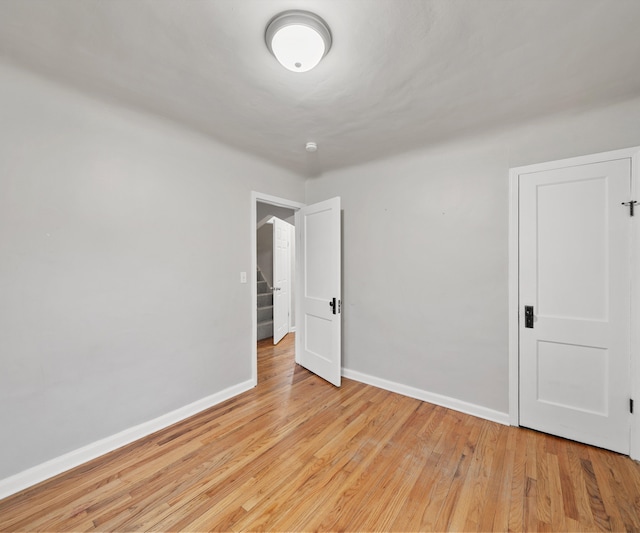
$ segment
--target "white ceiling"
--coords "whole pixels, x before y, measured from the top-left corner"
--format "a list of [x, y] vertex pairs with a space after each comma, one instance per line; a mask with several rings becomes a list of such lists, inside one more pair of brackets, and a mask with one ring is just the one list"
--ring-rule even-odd
[[[600, 105], [640, 95], [640, 0], [0, 0], [0, 55], [7, 60], [38, 71], [86, 91], [181, 122], [226, 143], [306, 176], [406, 151], [456, 136], [499, 127], [550, 113]], [[307, 9], [323, 17], [333, 30], [333, 48], [316, 69], [302, 74], [285, 71], [268, 52], [263, 40], [266, 24], [276, 13], [291, 8]], [[319, 143], [318, 153], [308, 155], [303, 146], [309, 140]]]

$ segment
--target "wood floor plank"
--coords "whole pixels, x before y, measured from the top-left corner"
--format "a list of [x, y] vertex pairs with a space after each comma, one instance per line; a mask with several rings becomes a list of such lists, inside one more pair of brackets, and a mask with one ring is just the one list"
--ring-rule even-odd
[[[491, 446], [487, 443], [488, 439], [487, 435], [492, 429], [491, 425], [482, 424], [480, 433], [478, 437], [472, 453], [469, 468], [465, 477], [461, 479], [459, 495], [456, 500], [451, 500], [453, 506], [450, 519], [446, 525], [446, 529], [457, 531], [477, 530], [473, 515], [474, 507], [474, 497], [478, 492], [483, 490], [483, 478], [482, 474], [483, 468], [483, 461], [488, 460], [490, 464], [492, 457], [492, 451]], [[445, 525], [444, 520], [441, 525]]]
[[596, 528], [590, 504], [590, 498], [587, 489], [581, 460], [588, 455], [584, 453], [582, 445], [572, 442], [568, 442], [565, 448], [569, 463], [570, 478], [574, 488], [575, 498], [578, 515], [577, 521], [589, 530], [595, 530]]
[[522, 507], [518, 509], [518, 512], [510, 517], [514, 521], [511, 523], [516, 523], [520, 524], [520, 528], [509, 527], [509, 531], [537, 531], [538, 527], [537, 510], [537, 480], [533, 478], [527, 477], [524, 482], [524, 499]]
[[595, 474], [592, 462], [588, 459], [581, 459], [581, 463], [586, 486], [590, 502], [590, 507], [594, 520], [595, 525], [602, 531], [612, 531], [610, 518], [606, 511], [604, 504]]
[[591, 448], [589, 452], [600, 495], [611, 525], [612, 531], [622, 531], [626, 530], [624, 521], [622, 518], [621, 510], [627, 506], [621, 506], [616, 500], [610, 481], [611, 477], [608, 474], [608, 469], [604, 457], [609, 454], [601, 449], [595, 448]]
[[[433, 479], [429, 490], [420, 501], [420, 513], [416, 515], [416, 521], [408, 523], [413, 531], [432, 531], [444, 503], [450, 487], [455, 476], [459, 476], [461, 471], [461, 464], [464, 460], [463, 451], [466, 445], [466, 436], [463, 431], [447, 431], [450, 412], [446, 414], [442, 424], [443, 435], [436, 445], [435, 450], [439, 458], [429, 474]], [[397, 530], [402, 530], [402, 522], [396, 521]], [[459, 426], [466, 427], [463, 422]]]
[[[537, 469], [535, 435], [527, 430], [519, 430], [516, 436], [516, 455], [512, 474], [511, 489], [509, 496], [509, 531], [535, 530], [537, 526], [537, 502], [535, 498], [538, 492], [529, 490], [532, 486], [531, 480], [535, 480], [537, 476]], [[535, 520], [529, 520], [528, 510], [533, 513]]]
[[560, 484], [563, 500], [564, 513], [567, 518], [579, 522], [579, 513], [576, 501], [576, 492], [574, 479], [572, 479], [569, 461], [568, 446], [562, 446], [558, 451], [558, 464], [560, 480]]
[[479, 436], [484, 425], [476, 420], [469, 420], [471, 428], [465, 439], [461, 441], [462, 446], [455, 472], [448, 486], [441, 505], [435, 518], [433, 528], [429, 522], [428, 530], [442, 531], [450, 529], [449, 525], [459, 502], [460, 494], [466, 481], [466, 477], [473, 460], [473, 453], [477, 444]]
[[509, 522], [509, 500], [503, 496], [510, 494], [513, 480], [514, 466], [516, 459], [516, 454], [523, 454], [516, 447], [516, 440], [517, 432], [512, 428], [506, 428], [506, 437], [501, 438], [499, 442], [503, 443], [504, 451], [502, 470], [502, 474], [499, 487], [496, 488], [497, 491], [489, 501], [495, 501], [495, 506], [487, 506], [487, 513], [493, 511], [493, 521], [491, 525], [488, 525], [485, 517], [481, 523], [481, 531], [507, 531]]
[[507, 427], [345, 379], [339, 390], [293, 362], [294, 336], [289, 334], [277, 347], [268, 339], [258, 345], [258, 386], [179, 423], [15, 495], [0, 501], [0, 532], [33, 531], [427, 531], [640, 531], [640, 465], [627, 457], [521, 428]]
[[[403, 527], [411, 529], [417, 529], [424, 506], [438, 478], [437, 474], [437, 465], [442, 460], [444, 451], [438, 448], [439, 441], [446, 440], [444, 419], [447, 411], [442, 407], [433, 406], [432, 412], [426, 425], [418, 435], [422, 449], [423, 463], [421, 468], [417, 470], [415, 480], [411, 489], [401, 506], [399, 506], [397, 515], [390, 527], [391, 530], [397, 530]], [[331, 526], [331, 523], [326, 523], [325, 526]]]
[[[489, 507], [485, 505], [486, 500], [492, 501], [490, 497], [498, 491], [492, 489], [493, 482], [499, 485], [504, 459], [502, 450], [498, 443], [501, 428], [496, 424], [486, 424], [487, 430], [476, 448], [475, 458], [478, 464], [478, 471], [469, 484], [468, 496], [469, 500], [468, 510], [464, 527], [465, 531], [486, 531], [492, 524], [496, 506]], [[481, 523], [483, 515], [487, 515], [485, 521], [486, 525], [482, 528]], [[497, 453], [502, 455], [496, 458]]]
[[564, 506], [564, 501], [561, 483], [561, 477], [558, 456], [554, 453], [549, 453], [547, 456], [548, 484], [550, 507], [551, 524], [554, 530], [567, 530], [567, 525]]
[[[496, 518], [496, 514], [500, 511], [501, 492], [508, 474], [505, 473], [505, 469], [510, 472], [513, 456], [510, 461], [507, 457], [507, 448], [509, 428], [495, 425], [496, 433], [492, 445], [496, 448], [491, 466], [483, 471], [484, 485], [484, 490], [476, 495], [476, 503], [479, 513], [476, 530], [481, 531], [488, 531], [492, 530]], [[486, 505], [486, 501], [496, 502], [494, 505]]]
[[548, 445], [551, 445], [551, 439], [541, 437], [540, 435], [536, 435], [536, 456], [537, 474], [536, 478], [537, 500], [537, 517], [540, 524], [548, 525], [552, 524], [551, 509], [551, 495], [549, 483], [548, 452], [547, 453]]

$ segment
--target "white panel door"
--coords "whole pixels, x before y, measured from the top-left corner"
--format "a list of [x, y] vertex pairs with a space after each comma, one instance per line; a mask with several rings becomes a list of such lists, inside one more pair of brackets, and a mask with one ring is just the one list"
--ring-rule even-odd
[[[520, 425], [627, 454], [629, 450], [630, 440], [630, 224], [629, 208], [620, 204], [630, 200], [631, 173], [629, 158], [520, 175], [519, 265], [520, 269], [519, 311], [520, 359]], [[532, 306], [532, 323], [527, 324], [525, 306]]]
[[291, 225], [286, 222], [275, 217], [273, 221], [273, 341], [276, 345], [289, 331], [289, 324], [290, 302], [289, 296], [290, 288], [290, 245]]
[[302, 208], [295, 214], [296, 250], [297, 259], [296, 270], [296, 360], [303, 366], [336, 386], [341, 385], [341, 244], [340, 197], [332, 199]]

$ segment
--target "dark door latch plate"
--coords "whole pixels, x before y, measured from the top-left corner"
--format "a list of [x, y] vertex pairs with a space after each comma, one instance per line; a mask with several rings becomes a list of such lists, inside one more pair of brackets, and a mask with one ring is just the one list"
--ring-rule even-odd
[[532, 306], [526, 306], [524, 307], [525, 313], [525, 328], [533, 328], [534, 326], [534, 307]]

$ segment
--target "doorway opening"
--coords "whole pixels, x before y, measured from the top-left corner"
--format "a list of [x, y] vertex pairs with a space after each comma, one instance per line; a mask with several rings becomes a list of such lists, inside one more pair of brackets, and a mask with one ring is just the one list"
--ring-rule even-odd
[[252, 256], [250, 278], [252, 285], [252, 381], [257, 385], [258, 377], [258, 368], [257, 351], [258, 342], [276, 344], [289, 333], [295, 332], [295, 214], [304, 204], [260, 193], [253, 192], [251, 204], [251, 252]]
[[294, 303], [295, 257], [295, 244], [294, 219], [295, 211], [258, 202], [257, 207], [257, 225], [256, 229], [257, 249], [257, 341], [272, 338], [273, 344], [277, 344], [289, 333], [295, 331]]

